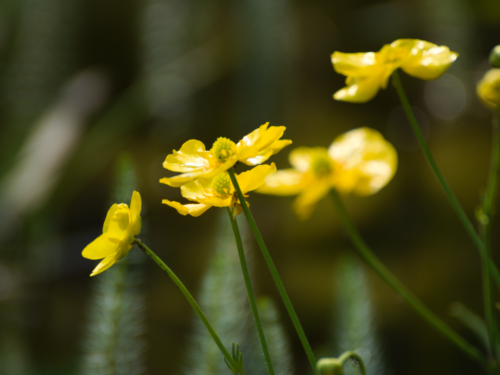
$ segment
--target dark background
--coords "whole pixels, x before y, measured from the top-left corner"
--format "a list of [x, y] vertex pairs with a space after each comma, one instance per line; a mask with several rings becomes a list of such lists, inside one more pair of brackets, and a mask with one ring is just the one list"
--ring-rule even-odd
[[[391, 84], [366, 105], [335, 102], [331, 95], [344, 85], [344, 77], [333, 72], [330, 53], [374, 51], [399, 38], [416, 38], [447, 46], [461, 56], [444, 76], [435, 82], [424, 82], [402, 74], [403, 83], [438, 164], [471, 219], [487, 177], [491, 132], [491, 114], [478, 102], [474, 86], [488, 68], [487, 57], [492, 47], [500, 42], [500, 4], [495, 0], [343, 1], [251, 0], [143, 0], [3, 0], [0, 4], [0, 294], [1, 346], [17, 345], [26, 366], [18, 374], [73, 374], [81, 357], [79, 344], [84, 330], [94, 263], [81, 257], [81, 250], [99, 234], [109, 203], [116, 161], [124, 152], [131, 156], [138, 169], [138, 189], [143, 197], [144, 238], [195, 294], [210, 257], [218, 213], [215, 207], [198, 218], [180, 216], [174, 209], [161, 204], [161, 199], [181, 200], [179, 190], [158, 183], [159, 178], [172, 175], [160, 166], [166, 155], [189, 139], [200, 139], [209, 148], [219, 135], [236, 141], [265, 122], [287, 126], [284, 138], [293, 140], [293, 144], [271, 159], [280, 168], [288, 167], [287, 155], [294, 146], [327, 146], [341, 133], [364, 125], [379, 130], [398, 149], [399, 165], [394, 179], [374, 197], [346, 197], [346, 204], [368, 243], [390, 270], [440, 317], [476, 345], [480, 345], [473, 335], [450, 314], [450, 305], [458, 299], [479, 315], [483, 314], [479, 255], [452, 210], [416, 144]], [[333, 271], [340, 255], [351, 250], [329, 199], [323, 199], [309, 221], [299, 222], [291, 211], [292, 198], [250, 195], [251, 208], [314, 350], [324, 354], [332, 315]], [[388, 367], [394, 374], [480, 374], [482, 370], [421, 320], [395, 293], [369, 270], [368, 274]], [[145, 287], [147, 306], [147, 367], [150, 374], [177, 374], [191, 324], [189, 305], [156, 265], [148, 261]], [[256, 287], [259, 293], [273, 298], [284, 315], [285, 310], [263, 260], [256, 255]], [[297, 374], [307, 372], [307, 359], [287, 317], [283, 320], [293, 347]], [[493, 248], [498, 248], [498, 222], [493, 223]]]

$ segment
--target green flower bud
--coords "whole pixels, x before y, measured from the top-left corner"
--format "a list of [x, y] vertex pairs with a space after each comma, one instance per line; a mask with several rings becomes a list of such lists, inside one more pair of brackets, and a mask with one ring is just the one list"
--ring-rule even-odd
[[495, 68], [500, 68], [500, 45], [496, 45], [492, 50], [490, 54], [489, 59], [491, 66]]
[[318, 361], [316, 365], [317, 375], [344, 375], [343, 366], [342, 362], [335, 358], [323, 358]]

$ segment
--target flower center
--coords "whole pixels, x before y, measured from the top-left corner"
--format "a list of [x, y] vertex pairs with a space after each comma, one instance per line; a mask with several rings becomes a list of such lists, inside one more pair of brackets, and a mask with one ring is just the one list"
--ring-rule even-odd
[[332, 166], [332, 162], [330, 158], [327, 153], [314, 155], [311, 161], [311, 169], [313, 173], [316, 177], [324, 177], [332, 173], [333, 169]]
[[221, 163], [225, 162], [227, 159], [236, 153], [236, 146], [234, 142], [227, 138], [223, 137], [219, 137], [214, 143], [212, 147], [212, 152], [217, 161]]
[[231, 181], [228, 173], [224, 172], [216, 176], [213, 180], [211, 186], [214, 191], [224, 199], [230, 195]]

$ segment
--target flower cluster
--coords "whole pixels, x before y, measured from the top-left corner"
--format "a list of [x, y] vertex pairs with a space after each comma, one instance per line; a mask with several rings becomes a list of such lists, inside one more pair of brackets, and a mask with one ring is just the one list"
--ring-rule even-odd
[[294, 168], [276, 171], [278, 172], [266, 178], [265, 184], [256, 191], [263, 194], [284, 195], [299, 195], [294, 203], [294, 209], [299, 217], [304, 219], [310, 216], [318, 201], [322, 198], [333, 188], [342, 193], [352, 193], [363, 196], [374, 194], [387, 184], [393, 176], [397, 167], [397, 155], [394, 147], [375, 130], [366, 127], [352, 130], [336, 138], [328, 149], [321, 147], [310, 148], [302, 147], [293, 150], [289, 156], [290, 163]]
[[334, 95], [335, 100], [361, 103], [369, 101], [377, 94], [380, 89], [386, 89], [389, 78], [395, 69], [400, 68], [408, 74], [417, 78], [428, 80], [433, 80], [439, 78], [457, 58], [458, 54], [449, 50], [447, 46], [439, 46], [425, 41], [413, 39], [400, 39], [384, 47], [378, 52], [358, 53], [348, 53], [334, 52], [331, 57], [335, 71], [346, 76], [346, 87], [338, 91]]

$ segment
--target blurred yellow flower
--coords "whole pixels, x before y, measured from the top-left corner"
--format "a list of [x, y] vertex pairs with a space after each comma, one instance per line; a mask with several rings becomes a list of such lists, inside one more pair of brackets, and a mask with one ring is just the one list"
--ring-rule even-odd
[[104, 258], [93, 271], [90, 276], [94, 276], [106, 270], [127, 254], [131, 248], [136, 235], [140, 234], [141, 226], [141, 219], [140, 215], [142, 203], [140, 194], [134, 190], [130, 204], [130, 208], [125, 204], [113, 204], [107, 214], [103, 227], [103, 234], [86, 246], [81, 255], [88, 259], [100, 259]]
[[388, 80], [395, 69], [400, 68], [408, 74], [417, 78], [428, 80], [433, 80], [439, 78], [457, 58], [458, 54], [449, 50], [447, 46], [439, 46], [425, 41], [413, 39], [399, 39], [389, 45], [384, 45], [380, 52], [356, 53], [348, 53], [334, 52], [331, 57], [335, 71], [346, 76], [346, 87], [334, 93], [334, 99], [344, 101], [362, 103], [371, 100], [379, 90], [387, 87]]
[[352, 130], [336, 138], [328, 149], [320, 147], [312, 148], [301, 147], [294, 150], [288, 156], [293, 169], [280, 170], [266, 178], [265, 184], [256, 191], [260, 193], [279, 195], [299, 195], [293, 205], [294, 209], [299, 217], [303, 219], [308, 218], [316, 206], [317, 202], [327, 194], [332, 187], [343, 193], [353, 193], [363, 196], [374, 194], [387, 184], [393, 176], [397, 167], [397, 155], [393, 146], [376, 130], [364, 127]]
[[484, 76], [478, 84], [477, 87], [477, 93], [479, 97], [483, 102], [487, 106], [491, 109], [496, 110], [500, 109], [500, 69], [490, 69]]
[[257, 165], [262, 163], [288, 145], [293, 142], [290, 140], [280, 140], [286, 128], [283, 126], [272, 126], [268, 128], [269, 123], [266, 123], [251, 133], [246, 136], [236, 144], [230, 140], [222, 137], [218, 138], [209, 151], [206, 151], [204, 144], [197, 140], [190, 140], [183, 144], [179, 151], [174, 150], [172, 154], [168, 155], [163, 165], [164, 168], [176, 172], [183, 173], [173, 177], [160, 179], [160, 182], [174, 187], [178, 187], [198, 178], [211, 178], [231, 168], [235, 163], [239, 161], [249, 165]]
[[[176, 209], [180, 214], [185, 215], [189, 214], [194, 217], [198, 217], [213, 206], [218, 207], [232, 207], [235, 215], [241, 212], [241, 207], [229, 175], [226, 171], [212, 178], [200, 178], [181, 186], [181, 192], [183, 197], [189, 200], [197, 203], [183, 205], [183, 204], [164, 199], [162, 203], [166, 204]], [[276, 167], [273, 162], [271, 165], [261, 165], [240, 174], [236, 176], [239, 185], [243, 194], [258, 188], [264, 183], [265, 178], [276, 171]]]

